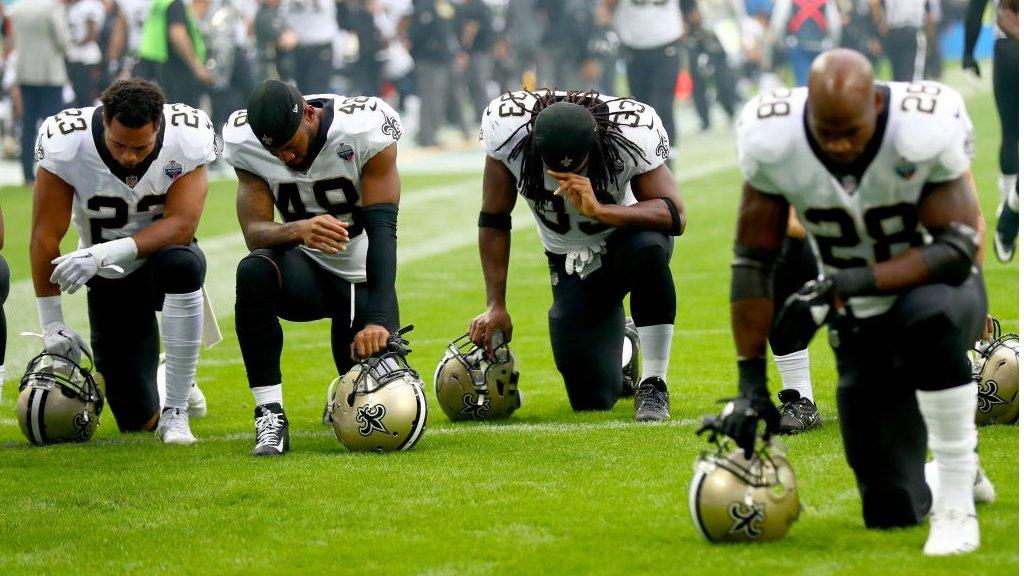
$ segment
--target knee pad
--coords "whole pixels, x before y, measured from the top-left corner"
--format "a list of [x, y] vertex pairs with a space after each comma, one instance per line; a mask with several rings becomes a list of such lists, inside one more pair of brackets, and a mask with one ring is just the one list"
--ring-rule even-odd
[[276, 291], [281, 285], [280, 271], [272, 256], [272, 251], [264, 249], [260, 249], [252, 252], [241, 260], [237, 266], [236, 273], [236, 291], [240, 294], [251, 291], [266, 292]]
[[201, 289], [205, 277], [206, 265], [205, 259], [199, 250], [183, 246], [171, 246], [163, 249], [153, 256], [155, 266], [155, 273], [158, 284], [165, 293], [187, 293]]

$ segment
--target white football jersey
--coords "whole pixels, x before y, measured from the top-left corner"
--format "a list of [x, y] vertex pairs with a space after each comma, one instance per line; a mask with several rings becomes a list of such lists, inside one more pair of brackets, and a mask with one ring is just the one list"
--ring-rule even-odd
[[[609, 185], [608, 192], [619, 205], [629, 205], [637, 203], [630, 188], [630, 181], [633, 177], [650, 171], [664, 164], [669, 155], [669, 142], [661, 120], [653, 108], [634, 100], [601, 95], [600, 99], [606, 102], [624, 136], [637, 145], [644, 153], [644, 158], [635, 158], [632, 152], [620, 151], [623, 165]], [[572, 204], [553, 194], [558, 186], [557, 181], [545, 173], [544, 178], [548, 201], [538, 202], [526, 198], [535, 216], [538, 230], [545, 249], [550, 253], [563, 254], [601, 243], [613, 232], [614, 228], [581, 215]], [[483, 114], [480, 137], [488, 155], [504, 164], [516, 178], [518, 184], [522, 162], [521, 153], [513, 160], [509, 156], [514, 147], [528, 134], [525, 125], [539, 93], [521, 91], [505, 94], [491, 102]]]
[[267, 182], [281, 218], [286, 222], [330, 214], [349, 224], [350, 241], [346, 250], [335, 254], [329, 254], [302, 245], [298, 247], [328, 271], [350, 282], [365, 282], [367, 236], [363, 232], [361, 213], [361, 175], [363, 167], [371, 158], [400, 139], [404, 131], [398, 115], [387, 103], [377, 97], [347, 97], [332, 95], [308, 95], [305, 101], [324, 109], [319, 132], [312, 143], [304, 167], [293, 169], [267, 151], [258, 140], [247, 122], [247, 111], [241, 110], [232, 113], [223, 129], [224, 158], [232, 166], [254, 174]]
[[[206, 113], [182, 104], [166, 104], [164, 108], [164, 121], [157, 138], [157, 144], [152, 153], [135, 168], [129, 171], [118, 165], [104, 143], [103, 132], [102, 107], [68, 109], [46, 119], [39, 130], [35, 151], [39, 166], [52, 173], [74, 188], [72, 219], [79, 237], [79, 249], [106, 241], [133, 236], [163, 216], [167, 192], [179, 177], [215, 160], [216, 156], [214, 128]], [[124, 275], [105, 268], [98, 273], [105, 278], [116, 278], [130, 273], [139, 268], [146, 259], [138, 259], [124, 267]]]
[[[823, 273], [885, 261], [912, 247], [932, 242], [931, 237], [919, 221], [917, 208], [925, 184], [953, 180], [967, 172], [973, 152], [973, 128], [960, 95], [948, 86], [933, 82], [914, 83], [887, 83], [887, 107], [881, 116], [874, 139], [869, 143], [861, 165], [862, 174], [833, 175], [804, 123], [807, 89], [780, 89], [755, 98], [746, 105], [738, 125], [738, 152], [741, 168], [749, 184], [766, 193], [784, 195], [805, 227]], [[856, 317], [868, 317], [887, 312], [896, 296], [852, 298], [849, 304]]]

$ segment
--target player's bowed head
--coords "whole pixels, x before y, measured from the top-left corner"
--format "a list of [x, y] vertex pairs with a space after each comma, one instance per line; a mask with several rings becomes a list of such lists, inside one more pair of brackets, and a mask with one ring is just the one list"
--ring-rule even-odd
[[838, 49], [823, 53], [813, 61], [808, 80], [808, 123], [811, 134], [825, 153], [833, 161], [843, 166], [855, 163], [863, 154], [876, 129], [878, 115], [884, 105], [884, 93], [877, 88], [871, 64], [861, 53], [847, 49]]

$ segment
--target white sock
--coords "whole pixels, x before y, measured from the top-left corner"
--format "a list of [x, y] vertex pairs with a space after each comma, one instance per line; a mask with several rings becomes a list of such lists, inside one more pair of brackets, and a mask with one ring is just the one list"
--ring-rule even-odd
[[3, 390], [4, 378], [5, 368], [5, 364], [0, 364], [0, 404], [2, 404], [3, 398], [2, 394]]
[[1014, 211], [1019, 211], [1019, 193], [1017, 187], [1018, 174], [1001, 174], [1000, 179], [999, 186], [1004, 198], [1006, 198], [1008, 207]]
[[195, 377], [203, 328], [203, 297], [201, 289], [186, 294], [165, 294], [162, 316], [163, 340], [165, 351], [166, 385], [166, 396], [163, 408], [187, 409], [188, 397]]
[[674, 328], [673, 324], [660, 324], [662, 325], [642, 326], [638, 327], [639, 345], [642, 357], [642, 376], [641, 381], [650, 377], [659, 377], [664, 380], [666, 379], [670, 356], [672, 339]]
[[809, 363], [809, 357], [808, 348], [785, 355], [773, 355], [782, 383], [782, 389], [793, 389], [799, 392], [802, 397], [813, 401], [813, 394]]
[[282, 384], [250, 388], [255, 400], [256, 407], [267, 404], [276, 403], [283, 407]]
[[974, 421], [977, 399], [977, 386], [972, 381], [964, 385], [940, 391], [916, 391], [919, 407], [927, 428], [929, 447], [933, 454], [938, 471], [938, 490], [934, 497], [933, 511], [942, 507], [952, 507], [966, 511], [970, 514], [974, 514], [973, 485], [977, 471], [977, 459], [974, 451], [977, 445], [977, 433]]

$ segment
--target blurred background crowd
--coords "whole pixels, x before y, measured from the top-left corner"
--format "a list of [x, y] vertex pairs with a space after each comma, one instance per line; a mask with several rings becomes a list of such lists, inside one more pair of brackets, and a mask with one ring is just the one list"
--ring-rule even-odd
[[675, 113], [692, 108], [699, 131], [730, 122], [741, 101], [761, 89], [804, 83], [811, 59], [823, 50], [842, 45], [862, 51], [886, 71], [881, 76], [902, 80], [941, 77], [944, 58], [973, 66], [974, 47], [991, 52], [991, 41], [978, 43], [981, 15], [963, 27], [969, 0], [8, 0], [2, 6], [4, 48], [0, 132], [3, 156], [22, 159], [26, 180], [31, 181], [32, 148], [37, 122], [67, 106], [90, 106], [110, 81], [133, 74], [160, 82], [169, 100], [204, 108], [219, 126], [234, 109], [241, 108], [252, 85], [267, 76], [294, 82], [302, 92], [382, 96], [395, 105], [418, 146], [457, 145], [476, 136], [480, 113], [489, 100], [504, 90], [553, 86], [631, 95], [657, 108], [675, 142]]

